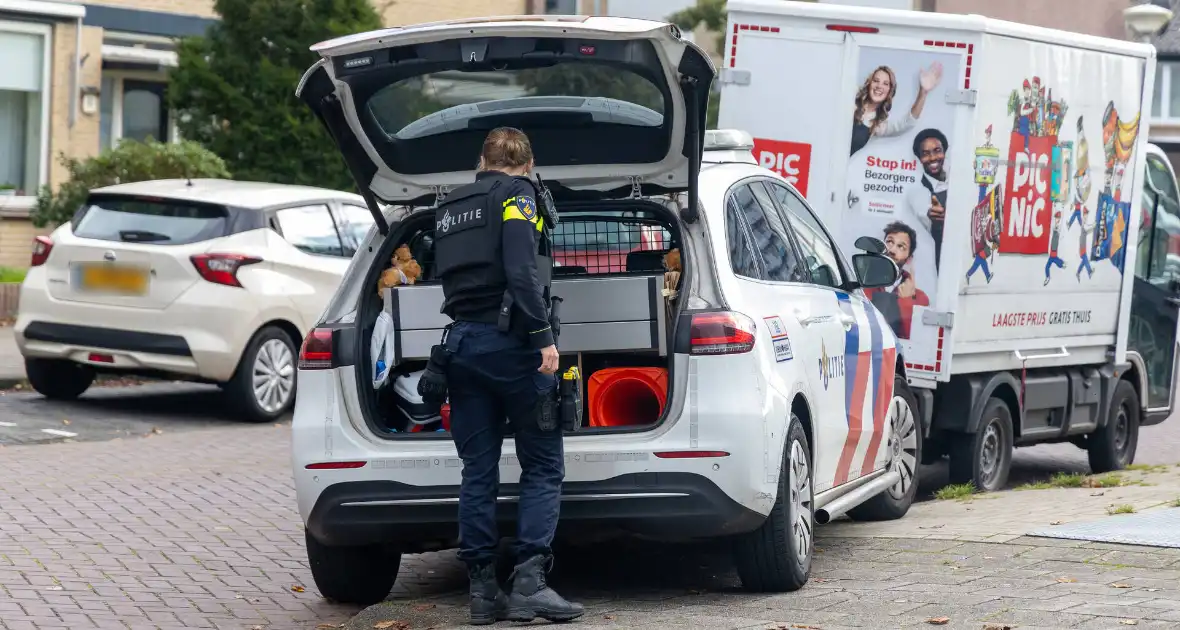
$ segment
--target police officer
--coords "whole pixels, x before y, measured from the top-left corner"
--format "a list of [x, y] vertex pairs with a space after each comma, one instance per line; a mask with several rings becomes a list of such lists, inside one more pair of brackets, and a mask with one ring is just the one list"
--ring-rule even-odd
[[[463, 465], [459, 507], [460, 557], [469, 567], [471, 624], [482, 625], [504, 619], [566, 621], [583, 615], [583, 605], [569, 602], [547, 586], [545, 576], [552, 564], [551, 545], [557, 526], [564, 469], [563, 437], [553, 409], [558, 355], [547, 304], [552, 259], [538, 256], [546, 240], [533, 186], [527, 176], [534, 166], [531, 144], [523, 131], [499, 127], [488, 135], [483, 146], [476, 182], [453, 191], [436, 211], [435, 262], [444, 290], [443, 312], [455, 321], [444, 342], [451, 357], [446, 371], [451, 411], [451, 432]], [[516, 560], [510, 596], [505, 597], [496, 580], [498, 470], [506, 418], [511, 427], [521, 468]]]

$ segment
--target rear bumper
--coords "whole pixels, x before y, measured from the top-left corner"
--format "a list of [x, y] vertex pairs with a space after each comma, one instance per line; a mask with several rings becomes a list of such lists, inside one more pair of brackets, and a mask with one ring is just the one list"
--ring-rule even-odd
[[[290, 306], [286, 297], [277, 297], [269, 302], [260, 302], [257, 297], [240, 289], [205, 283], [196, 283], [165, 309], [151, 309], [59, 300], [48, 294], [43, 270], [34, 267], [22, 288], [19, 311], [15, 329], [17, 346], [24, 357], [69, 360], [107, 370], [146, 374], [174, 375], [218, 382], [229, 380], [235, 372], [245, 345], [259, 325], [270, 319], [299, 320], [284, 316], [291, 312], [275, 313], [274, 305]], [[110, 355], [111, 361], [94, 362], [89, 359], [91, 352]], [[266, 317], [273, 313], [280, 317]]]
[[[672, 541], [720, 537], [749, 532], [760, 526], [766, 517], [736, 502], [704, 475], [672, 472], [626, 474], [598, 481], [566, 482], [563, 488], [559, 535], [566, 536], [592, 529], [599, 535], [612, 531]], [[336, 546], [392, 543], [410, 552], [456, 545], [458, 538], [458, 486], [420, 487], [389, 481], [358, 481], [333, 484], [322, 491], [306, 523], [309, 532], [324, 544]], [[502, 532], [515, 531], [519, 487], [515, 484], [502, 484], [496, 514]]]

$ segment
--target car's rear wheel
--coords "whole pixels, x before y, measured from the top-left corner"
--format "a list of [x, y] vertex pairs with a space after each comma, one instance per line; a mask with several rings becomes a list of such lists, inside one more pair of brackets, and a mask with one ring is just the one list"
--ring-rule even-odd
[[787, 435], [784, 458], [776, 500], [766, 520], [757, 530], [741, 536], [735, 541], [734, 555], [739, 575], [746, 590], [754, 592], [781, 592], [798, 590], [808, 582], [814, 547], [814, 516], [812, 462], [807, 436], [798, 417], [792, 413]]
[[96, 376], [95, 371], [88, 366], [71, 361], [63, 360], [35, 358], [25, 358], [26, 377], [33, 389], [47, 398], [57, 400], [72, 400], [77, 398], [91, 386]]
[[861, 521], [879, 521], [900, 519], [905, 515], [915, 499], [918, 487], [917, 472], [922, 453], [923, 439], [917, 402], [904, 377], [899, 375], [895, 379], [893, 396], [887, 411], [887, 419], [891, 427], [890, 438], [886, 445], [890, 458], [887, 470], [900, 472], [901, 480], [887, 490], [852, 509], [848, 513], [851, 518]]
[[316, 586], [324, 597], [335, 602], [366, 606], [378, 603], [389, 595], [400, 569], [401, 553], [381, 545], [345, 547], [335, 547], [323, 545], [305, 530], [305, 538], [309, 564]]
[[267, 326], [258, 331], [247, 346], [233, 377], [225, 386], [232, 402], [246, 420], [257, 422], [267, 422], [277, 419], [289, 410], [295, 398], [296, 382], [296, 352], [295, 343], [285, 331], [273, 326]]

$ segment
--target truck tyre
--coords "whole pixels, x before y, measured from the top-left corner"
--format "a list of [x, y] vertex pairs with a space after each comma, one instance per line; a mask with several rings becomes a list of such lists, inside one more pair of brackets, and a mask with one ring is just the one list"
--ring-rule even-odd
[[785, 592], [798, 590], [807, 583], [811, 569], [814, 546], [814, 520], [812, 458], [807, 436], [798, 417], [792, 412], [788, 431], [776, 500], [767, 518], [757, 530], [738, 537], [734, 545], [734, 558], [744, 589], [751, 592]]
[[305, 530], [307, 554], [312, 575], [317, 588], [325, 598], [338, 603], [367, 606], [381, 602], [389, 595], [400, 568], [401, 554], [381, 545], [346, 547], [331, 547], [322, 544]]
[[25, 374], [33, 389], [47, 398], [54, 400], [75, 400], [91, 386], [97, 376], [91, 367], [71, 361], [54, 359], [25, 358]]
[[1115, 388], [1106, 424], [1088, 437], [1087, 442], [1088, 458], [1092, 472], [1096, 474], [1121, 470], [1132, 464], [1136, 453], [1140, 422], [1140, 401], [1137, 393], [1131, 383], [1120, 379]]
[[899, 375], [894, 378], [894, 392], [887, 411], [887, 419], [892, 427], [889, 440], [885, 445], [889, 457], [888, 470], [897, 470], [901, 475], [901, 481], [887, 490], [850, 510], [848, 514], [852, 519], [860, 521], [874, 521], [897, 520], [905, 515], [915, 499], [918, 487], [917, 474], [922, 455], [923, 439], [917, 400], [903, 376]]
[[292, 407], [295, 397], [298, 346], [285, 331], [275, 326], [266, 326], [259, 330], [246, 346], [235, 373], [224, 388], [232, 404], [244, 420], [251, 422], [271, 422], [279, 418]]
[[985, 405], [978, 430], [973, 434], [959, 434], [951, 436], [950, 451], [950, 479], [953, 484], [972, 484], [978, 491], [989, 492], [1002, 490], [1008, 479], [1014, 445], [1013, 423], [1010, 410], [1003, 400], [992, 396]]

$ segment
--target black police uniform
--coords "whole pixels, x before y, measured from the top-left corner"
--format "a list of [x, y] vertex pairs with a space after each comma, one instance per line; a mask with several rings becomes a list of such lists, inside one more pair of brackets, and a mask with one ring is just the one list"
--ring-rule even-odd
[[[556, 376], [539, 373], [541, 349], [555, 344], [547, 306], [551, 264], [545, 239], [534, 186], [528, 179], [489, 171], [478, 174], [476, 182], [453, 191], [435, 212], [435, 264], [445, 295], [442, 311], [455, 321], [444, 342], [451, 358], [447, 369], [452, 435], [463, 463], [459, 510], [460, 558], [471, 568], [472, 622], [490, 623], [498, 619], [530, 620], [536, 617], [565, 621], [582, 615], [582, 606], [565, 601], [545, 585], [544, 575], [551, 563], [550, 546], [557, 526], [564, 461], [561, 427], [539, 422], [546, 405], [554, 403]], [[510, 424], [521, 469], [515, 581], [511, 598], [505, 598], [496, 583], [494, 568], [499, 538], [495, 517], [501, 450], [507, 419]]]

